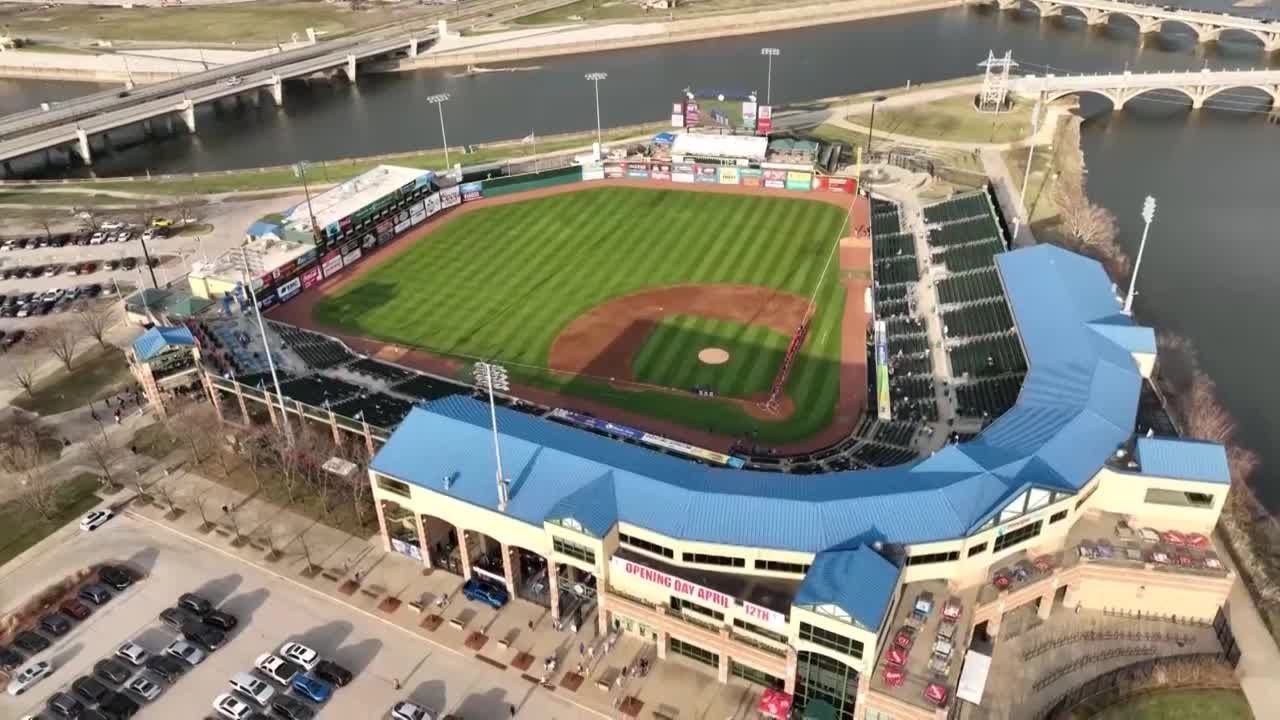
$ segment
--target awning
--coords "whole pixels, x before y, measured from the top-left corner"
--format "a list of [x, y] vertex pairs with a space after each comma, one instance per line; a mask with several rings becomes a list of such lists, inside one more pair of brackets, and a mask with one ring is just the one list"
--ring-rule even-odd
[[924, 698], [931, 703], [939, 707], [945, 707], [949, 696], [949, 692], [945, 686], [938, 683], [929, 683], [924, 690]]
[[767, 687], [762, 694], [758, 708], [758, 712], [767, 717], [785, 720], [790, 717], [793, 700], [793, 695]]
[[957, 697], [973, 704], [980, 706], [991, 664], [991, 657], [971, 650], [966, 653], [964, 663], [959, 680], [957, 690]]
[[903, 650], [897, 647], [891, 647], [886, 653], [885, 658], [887, 663], [892, 665], [901, 666], [905, 665], [907, 658], [907, 653]]
[[905, 674], [904, 669], [887, 666], [882, 670], [882, 678], [885, 684], [892, 688], [901, 687], [905, 681]]

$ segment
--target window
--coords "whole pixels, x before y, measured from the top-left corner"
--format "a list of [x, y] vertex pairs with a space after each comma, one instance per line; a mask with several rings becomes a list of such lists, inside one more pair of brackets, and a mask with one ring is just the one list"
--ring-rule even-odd
[[1056, 523], [1066, 518], [1068, 514], [1068, 511], [1064, 509], [1050, 516], [1049, 521], [1050, 525]]
[[684, 562], [689, 563], [733, 567], [745, 567], [745, 558], [714, 555], [699, 553], [689, 553], [685, 552], [682, 556]]
[[664, 546], [625, 534], [619, 532], [619, 541], [623, 544], [631, 546], [658, 555], [668, 558], [673, 558], [674, 554], [673, 550]]
[[953, 551], [949, 552], [933, 553], [928, 554], [916, 555], [908, 557], [906, 563], [908, 566], [930, 564], [945, 562], [955, 561], [959, 559], [959, 551]]
[[754, 564], [755, 569], [804, 575], [808, 572], [810, 565], [801, 563], [792, 563], [779, 561], [763, 560], [757, 559]]
[[557, 537], [553, 537], [553, 548], [555, 552], [577, 559], [592, 565], [595, 565], [595, 554], [593, 550], [587, 547]]
[[800, 625], [799, 638], [846, 655], [861, 659], [863, 652], [863, 644], [855, 640], [803, 622]]
[[1090, 498], [1100, 485], [1100, 483], [1096, 483], [1082, 496], [1081, 496], [1075, 505], [1075, 509], [1079, 510], [1084, 503]]
[[377, 475], [377, 484], [380, 489], [408, 498], [411, 497], [410, 485], [381, 475]]
[[669, 647], [670, 651], [688, 658], [715, 668], [719, 668], [719, 655], [715, 653], [697, 646], [680, 640], [674, 637], [669, 637]]
[[780, 678], [748, 666], [739, 663], [730, 659], [730, 672], [733, 676], [738, 677], [754, 684], [779, 690], [783, 690], [785, 686], [784, 681]]
[[976, 545], [972, 547], [968, 550], [967, 557], [972, 557], [979, 554], [983, 552], [987, 549], [988, 545], [985, 541]]
[[723, 623], [725, 615], [722, 612], [716, 611], [693, 602], [686, 599], [675, 596], [670, 596], [670, 608], [680, 611], [688, 611], [700, 614], [714, 619]]
[[732, 624], [737, 628], [773, 640], [780, 643], [787, 643], [788, 639], [786, 635], [760, 627], [751, 623], [735, 618]]
[[841, 662], [817, 653], [801, 651], [797, 654], [797, 667], [795, 696], [797, 709], [802, 709], [810, 702], [821, 699], [831, 705], [836, 711], [835, 720], [853, 720], [857, 694], [858, 674], [855, 669]]
[[1037, 536], [1040, 532], [1043, 521], [1038, 520], [1033, 523], [1009, 532], [995, 539], [994, 550], [996, 552], [1012, 547]]
[[1149, 488], [1145, 494], [1145, 503], [1190, 507], [1209, 508], [1213, 506], [1213, 495], [1201, 493], [1184, 492], [1154, 488]]

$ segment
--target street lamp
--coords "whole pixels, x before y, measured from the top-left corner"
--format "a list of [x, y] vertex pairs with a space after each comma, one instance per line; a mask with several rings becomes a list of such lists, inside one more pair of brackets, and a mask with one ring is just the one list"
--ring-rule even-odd
[[1144, 221], [1144, 229], [1137, 257], [1131, 278], [1130, 285], [1123, 309], [1124, 314], [1131, 315], [1132, 302], [1136, 294], [1136, 282], [1143, 256], [1150, 226], [1153, 220], [1156, 207], [1155, 198], [1149, 195], [1145, 198], [1141, 215]]
[[473, 369], [473, 376], [477, 385], [487, 390], [491, 414], [491, 425], [493, 437], [496, 466], [496, 479], [499, 508], [500, 512], [505, 512], [509, 499], [509, 488], [503, 472], [498, 431], [496, 423], [496, 407], [494, 397], [494, 389], [505, 392], [510, 390], [508, 372], [503, 366], [485, 362], [475, 362]]
[[608, 74], [604, 72], [593, 72], [585, 75], [585, 79], [594, 82], [597, 132], [597, 144], [602, 144], [599, 96], [599, 81], [607, 79]]
[[[243, 267], [244, 283], [247, 288], [256, 318], [270, 374], [280, 406], [286, 443], [291, 447], [293, 446], [293, 436], [286, 406], [274, 360], [265, 330], [265, 326], [256, 297], [256, 293], [254, 289], [254, 277], [249, 267], [248, 248], [241, 248]], [[268, 397], [268, 405], [272, 401]]]
[[314, 239], [319, 240], [319, 236], [320, 230], [317, 226], [316, 218], [314, 214], [310, 193], [305, 171], [308, 164], [306, 161], [301, 161], [296, 164], [296, 170], [302, 181], [307, 205], [310, 223]]
[[771, 105], [771, 70], [773, 57], [780, 55], [780, 49], [773, 47], [765, 47], [760, 50], [761, 55], [766, 56], [768, 60], [767, 80], [766, 103]]
[[887, 99], [887, 96], [881, 95], [877, 95], [871, 99], [871, 111], [866, 148], [869, 163], [871, 160], [872, 148], [875, 114], [877, 105]]
[[438, 93], [427, 97], [428, 102], [437, 106], [439, 112], [441, 131], [446, 163], [446, 170], [450, 167], [447, 140], [443, 115], [443, 103], [451, 98], [448, 93]]

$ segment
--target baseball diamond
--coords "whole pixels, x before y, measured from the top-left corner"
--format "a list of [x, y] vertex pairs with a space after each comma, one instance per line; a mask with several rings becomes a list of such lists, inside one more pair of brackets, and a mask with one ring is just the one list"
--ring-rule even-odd
[[[516, 383], [588, 399], [641, 415], [728, 436], [754, 431], [773, 443], [808, 439], [831, 424], [840, 390], [842, 359], [842, 319], [849, 290], [833, 271], [818, 288], [820, 275], [845, 227], [848, 200], [831, 202], [761, 193], [704, 192], [615, 185], [567, 188], [476, 203], [432, 226], [365, 271], [328, 288], [312, 311], [312, 322], [343, 335], [371, 338], [455, 360], [490, 359], [505, 365]], [[759, 408], [811, 297], [816, 297], [816, 316], [786, 387], [785, 413], [762, 418]], [[698, 352], [707, 346], [727, 349], [731, 360], [719, 367], [698, 362]], [[862, 366], [865, 357], [842, 360]]]

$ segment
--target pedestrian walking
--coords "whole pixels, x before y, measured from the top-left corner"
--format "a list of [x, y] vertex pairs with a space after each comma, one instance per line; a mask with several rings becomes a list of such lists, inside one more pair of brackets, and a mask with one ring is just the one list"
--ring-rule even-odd
[[401, 688], [401, 681], [397, 678], [393, 678], [393, 686], [396, 691], [399, 691]]
[[580, 641], [579, 648], [579, 653], [580, 655], [585, 654], [585, 644], [581, 642]]
[[516, 713], [516, 707], [513, 705], [509, 705], [509, 713], [510, 717], [515, 717]]

